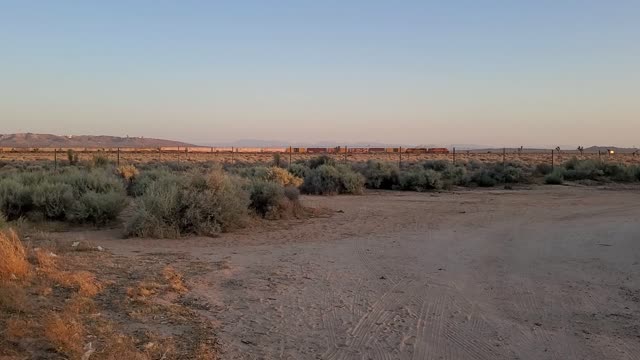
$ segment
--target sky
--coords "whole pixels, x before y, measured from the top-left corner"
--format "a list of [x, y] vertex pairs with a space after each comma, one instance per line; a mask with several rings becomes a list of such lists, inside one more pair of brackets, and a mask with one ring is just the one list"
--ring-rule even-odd
[[395, 1], [357, 0], [237, 1], [64, 1], [0, 0], [0, 133], [20, 132], [158, 137], [208, 145], [244, 139], [278, 140], [284, 143], [363, 142], [418, 144], [477, 144], [497, 146], [611, 145], [640, 147], [640, 1], [541, 0]]

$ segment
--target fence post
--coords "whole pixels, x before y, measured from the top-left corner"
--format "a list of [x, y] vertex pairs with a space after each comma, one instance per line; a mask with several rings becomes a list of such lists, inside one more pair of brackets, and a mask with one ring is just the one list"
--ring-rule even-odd
[[554, 151], [556, 151], [552, 149], [551, 152], [551, 156], [552, 168], [553, 170], [555, 166], [554, 161]]
[[292, 160], [292, 146], [289, 146], [289, 169], [291, 168]]
[[457, 148], [453, 147], [453, 163], [455, 166], [456, 162], [456, 149]]
[[506, 148], [503, 147], [503, 170], [506, 166]]
[[118, 146], [117, 151], [117, 165], [119, 168], [120, 164], [120, 149]]
[[402, 148], [400, 145], [399, 150], [399, 168], [401, 168], [402, 164]]
[[57, 170], [57, 149], [54, 149], [54, 170]]
[[345, 146], [344, 162], [346, 164], [347, 162], [347, 158], [348, 148], [349, 147]]
[[162, 158], [161, 157], [162, 151], [160, 146], [158, 149], [158, 159], [160, 162]]

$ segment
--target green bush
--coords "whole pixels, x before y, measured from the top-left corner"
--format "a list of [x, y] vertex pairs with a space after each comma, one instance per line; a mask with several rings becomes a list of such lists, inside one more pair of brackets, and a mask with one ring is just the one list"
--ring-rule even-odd
[[284, 188], [279, 184], [273, 182], [269, 182], [261, 180], [256, 180], [251, 183], [250, 200], [250, 208], [263, 217], [277, 210], [283, 202], [288, 200], [285, 196]]
[[253, 180], [258, 180], [278, 183], [282, 186], [291, 186], [298, 187], [303, 183], [303, 179], [294, 175], [287, 170], [274, 166], [270, 167], [258, 166], [254, 166], [256, 167], [242, 168], [236, 171], [241, 176]]
[[0, 180], [0, 209], [11, 221], [23, 216], [33, 219], [42, 219], [84, 222], [91, 222], [97, 224], [102, 224], [117, 217], [127, 203], [123, 184], [113, 173], [103, 169], [96, 169], [89, 171], [72, 168], [54, 174], [42, 172], [30, 173], [15, 173]]
[[365, 177], [365, 184], [368, 188], [377, 189], [391, 189], [395, 187], [399, 184], [399, 175], [400, 171], [396, 165], [386, 162], [381, 162], [373, 160], [369, 160], [365, 165], [356, 169]]
[[315, 169], [323, 165], [334, 166], [336, 166], [336, 162], [333, 158], [326, 155], [322, 155], [308, 160], [308, 167], [312, 169]]
[[325, 195], [330, 194], [361, 194], [365, 183], [364, 177], [343, 165], [338, 165], [334, 166], [325, 164], [314, 168], [310, 169], [301, 187], [302, 191], [309, 194]]
[[151, 184], [160, 179], [167, 178], [177, 181], [176, 176], [165, 169], [153, 169], [151, 170], [147, 170], [140, 172], [137, 176], [133, 177], [127, 189], [129, 195], [136, 197], [143, 195]]
[[471, 175], [470, 181], [481, 187], [491, 187], [496, 186], [498, 182], [495, 177], [495, 173], [492, 172], [486, 169], [482, 169], [475, 172]]
[[554, 184], [558, 185], [563, 184], [565, 171], [563, 168], [556, 168], [550, 173], [545, 176], [544, 180], [546, 184]]
[[189, 178], [178, 181], [174, 178], [164, 177], [150, 183], [142, 195], [137, 199], [134, 215], [126, 225], [126, 234], [132, 236], [178, 237], [183, 234], [191, 234], [211, 236], [230, 229], [243, 226], [247, 219], [250, 201], [249, 194], [244, 188], [245, 183], [242, 179], [230, 176], [219, 170], [205, 175], [188, 175]]
[[94, 167], [101, 168], [106, 168], [110, 163], [109, 159], [105, 156], [100, 154], [93, 156], [91, 165]]
[[309, 167], [302, 163], [294, 163], [290, 165], [289, 170], [290, 173], [299, 178], [304, 179], [308, 174], [311, 169]]
[[8, 220], [14, 220], [24, 215], [33, 208], [33, 201], [29, 187], [22, 184], [12, 178], [0, 180], [0, 211], [6, 216]]
[[75, 201], [71, 185], [62, 183], [52, 183], [44, 182], [33, 187], [32, 200], [34, 208], [39, 209], [47, 219], [63, 220], [74, 205]]
[[441, 173], [444, 188], [445, 187], [450, 187], [454, 185], [460, 186], [464, 186], [468, 185], [469, 180], [467, 171], [465, 167], [461, 165], [448, 165]]
[[300, 191], [297, 187], [287, 186], [284, 189], [284, 194], [286, 198], [293, 202], [295, 202], [299, 201], [300, 195]]
[[400, 173], [399, 182], [399, 186], [401, 190], [424, 191], [441, 189], [443, 185], [440, 173], [434, 171], [436, 170], [415, 168]]
[[535, 173], [544, 176], [550, 174], [553, 170], [553, 166], [549, 164], [545, 163], [540, 163], [542, 164], [537, 164], [535, 168]]
[[127, 201], [124, 192], [118, 192], [112, 191], [104, 193], [99, 193], [94, 191], [90, 191], [83, 194], [74, 204], [68, 216], [70, 220], [80, 223], [92, 223], [98, 225], [103, 225], [116, 219], [121, 212], [126, 207]]

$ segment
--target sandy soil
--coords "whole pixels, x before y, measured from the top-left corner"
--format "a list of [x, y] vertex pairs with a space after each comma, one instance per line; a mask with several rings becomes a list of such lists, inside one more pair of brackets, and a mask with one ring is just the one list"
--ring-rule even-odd
[[206, 304], [200, 314], [216, 321], [224, 359], [640, 359], [640, 221], [640, 190], [549, 186], [532, 189], [508, 191], [468, 191], [432, 194], [388, 192], [370, 192], [363, 196], [305, 197], [306, 205], [334, 209], [334, 214], [308, 220], [272, 223], [268, 228], [251, 229], [214, 239], [198, 238], [179, 240], [108, 240], [108, 233], [88, 233], [82, 236], [99, 237], [108, 249], [125, 257], [172, 254], [178, 268], [192, 264], [187, 281], [193, 298]]

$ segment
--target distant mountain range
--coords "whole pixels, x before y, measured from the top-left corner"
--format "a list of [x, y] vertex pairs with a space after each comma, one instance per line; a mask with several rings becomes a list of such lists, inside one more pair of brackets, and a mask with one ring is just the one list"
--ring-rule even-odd
[[0, 135], [0, 147], [8, 147], [17, 148], [21, 147], [54, 148], [85, 147], [102, 147], [106, 148], [125, 147], [143, 148], [162, 147], [194, 146], [196, 145], [176, 141], [160, 139], [137, 137], [96, 136], [88, 135], [77, 135], [61, 136], [49, 134], [20, 133], [18, 134], [12, 134]]
[[[405, 148], [412, 147], [428, 148], [445, 147], [450, 149], [454, 147], [460, 151], [487, 152], [501, 152], [503, 147], [494, 147], [485, 145], [469, 144], [455, 144], [451, 145], [433, 144], [421, 144], [417, 145], [411, 144], [372, 142], [343, 142], [331, 141], [303, 142], [292, 142], [273, 140], [243, 139], [231, 142], [214, 142], [197, 145], [172, 140], [138, 137], [97, 136], [89, 135], [73, 135], [63, 136], [48, 134], [20, 133], [0, 135], [0, 147], [21, 148], [67, 148], [71, 147], [106, 148], [126, 147], [139, 148], [212, 146], [219, 147], [257, 147], [261, 148], [290, 146], [297, 147], [335, 147], [339, 146], [356, 147], [401, 147]], [[626, 148], [611, 146], [591, 146], [583, 150], [588, 153], [605, 152], [609, 149], [619, 153], [631, 153], [638, 150], [634, 148]], [[525, 147], [525, 152], [545, 152], [550, 149]], [[576, 146], [561, 146], [562, 151], [576, 151]], [[506, 147], [509, 152], [516, 150], [512, 147]]]

